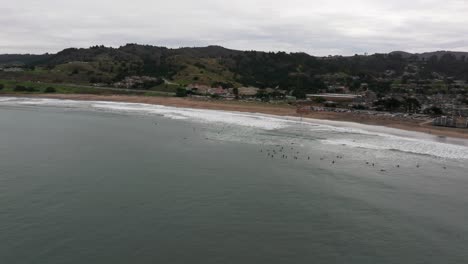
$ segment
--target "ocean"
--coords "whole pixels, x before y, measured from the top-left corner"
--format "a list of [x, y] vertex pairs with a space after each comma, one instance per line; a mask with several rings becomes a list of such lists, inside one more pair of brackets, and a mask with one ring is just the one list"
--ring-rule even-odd
[[468, 141], [374, 126], [258, 114], [179, 108], [129, 103], [0, 97], [0, 263], [16, 264], [35, 263], [357, 263], [468, 263]]

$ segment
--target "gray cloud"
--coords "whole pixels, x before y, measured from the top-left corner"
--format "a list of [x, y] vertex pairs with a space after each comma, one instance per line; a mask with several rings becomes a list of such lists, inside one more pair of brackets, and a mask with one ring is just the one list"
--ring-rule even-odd
[[239, 0], [230, 2], [218, 0], [179, 0], [165, 1], [138, 0], [128, 1], [94, 0], [68, 1], [46, 0], [37, 1], [27, 0], [6, 1], [0, 5], [0, 24], [3, 28], [0, 32], [0, 53], [32, 53], [55, 52], [68, 47], [86, 47], [99, 44], [118, 46], [129, 42], [173, 47], [188, 46], [199, 46], [215, 44], [237, 49], [275, 51], [302, 51], [316, 55], [388, 52], [394, 50], [402, 50], [418, 52], [444, 49], [457, 50], [468, 50], [468, 30], [465, 26], [468, 21], [468, 4], [463, 0], [416, 0], [410, 1], [394, 0], [390, 1], [378, 0], [290, 0], [286, 1], [272, 0]]

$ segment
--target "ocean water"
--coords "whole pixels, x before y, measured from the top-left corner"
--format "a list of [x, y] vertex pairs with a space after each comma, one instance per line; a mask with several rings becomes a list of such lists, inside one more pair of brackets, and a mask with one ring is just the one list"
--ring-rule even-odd
[[313, 120], [255, 114], [177, 108], [139, 104], [42, 99], [4, 98], [0, 99], [0, 263], [300, 263], [468, 263], [468, 142], [399, 130], [337, 122]]

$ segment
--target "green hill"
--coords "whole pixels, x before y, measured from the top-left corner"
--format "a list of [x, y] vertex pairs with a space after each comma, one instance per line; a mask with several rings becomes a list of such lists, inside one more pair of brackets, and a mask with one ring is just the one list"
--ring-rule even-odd
[[401, 52], [363, 56], [358, 55], [347, 57], [340, 56], [316, 57], [303, 53], [241, 51], [228, 49], [218, 46], [173, 49], [146, 45], [128, 44], [118, 48], [99, 46], [87, 48], [69, 48], [55, 54], [37, 55], [0, 55], [0, 65], [22, 64], [26, 70], [21, 72], [0, 72], [0, 79], [14, 79], [26, 81], [35, 81], [63, 83], [92, 84], [96, 83], [109, 85], [131, 76], [147, 76], [167, 79], [171, 85], [186, 85], [190, 83], [198, 83], [207, 85], [220, 84], [227, 86], [236, 86], [277, 87], [287, 90], [296, 90], [306, 92], [314, 92], [324, 87], [331, 77], [350, 87], [358, 87], [360, 83], [367, 83], [373, 88], [387, 81], [391, 72], [393, 80], [407, 78], [408, 74], [414, 80], [445, 78], [468, 80], [468, 60], [464, 53], [443, 52], [416, 54]]

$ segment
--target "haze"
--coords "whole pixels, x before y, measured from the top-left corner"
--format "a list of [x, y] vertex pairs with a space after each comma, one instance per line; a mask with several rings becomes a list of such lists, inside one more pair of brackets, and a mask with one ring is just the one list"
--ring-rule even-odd
[[229, 48], [247, 50], [305, 52], [315, 55], [325, 55], [336, 54], [347, 55], [405, 50], [411, 52], [418, 52], [438, 50], [468, 50], [467, 30], [468, 16], [468, 6], [465, 1], [435, 1], [431, 0], [405, 1], [360, 0], [356, 1], [334, 0], [323, 1], [297, 0], [281, 1], [277, 0], [239, 0], [235, 1], [191, 0], [154, 1], [144, 0], [125, 1], [95, 0], [69, 1], [47, 0], [38, 1], [24, 0], [9, 1], [1, 0], [0, 9], [0, 23], [2, 27], [0, 34], [0, 53], [35, 53], [56, 52], [69, 47], [88, 47], [94, 45], [120, 46], [126, 43], [135, 43], [174, 47], [189, 46], [221, 45]]

